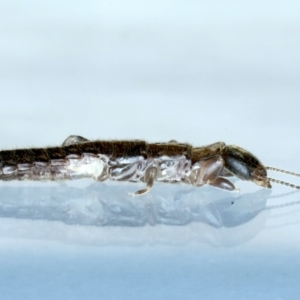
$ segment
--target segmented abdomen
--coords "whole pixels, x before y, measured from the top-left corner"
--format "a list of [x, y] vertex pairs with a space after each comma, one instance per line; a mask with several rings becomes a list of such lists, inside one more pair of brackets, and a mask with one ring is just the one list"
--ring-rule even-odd
[[85, 153], [81, 155], [74, 154], [70, 154], [63, 158], [57, 158], [46, 161], [47, 153], [43, 153], [39, 156], [34, 157], [39, 161], [28, 162], [30, 158], [26, 152], [28, 150], [18, 150], [13, 153], [1, 152], [0, 179], [5, 180], [63, 180], [85, 178], [93, 178], [99, 181], [103, 181], [107, 179], [122, 181], [134, 181], [132, 182], [144, 181], [145, 171], [151, 167], [156, 167], [158, 171], [156, 180], [164, 182], [181, 182], [179, 181], [189, 182], [189, 176], [191, 169], [191, 161], [182, 155], [173, 157], [165, 156], [147, 159], [142, 156], [124, 157], [114, 158], [110, 156], [101, 154]]
[[158, 172], [155, 180], [166, 182], [176, 182], [183, 181], [189, 183], [190, 179], [189, 175], [193, 164], [194, 165], [209, 154], [217, 152], [222, 143], [213, 144], [212, 146], [197, 148], [193, 149], [190, 145], [186, 144], [160, 143], [149, 144], [143, 141], [135, 140], [133, 141], [100, 141], [86, 142], [59, 147], [41, 148], [24, 149], [0, 151], [0, 180], [26, 179], [33, 180], [60, 180], [87, 177], [91, 177], [97, 180], [102, 181], [108, 179], [116, 180], [143, 181], [146, 170], [150, 167], [156, 167]]

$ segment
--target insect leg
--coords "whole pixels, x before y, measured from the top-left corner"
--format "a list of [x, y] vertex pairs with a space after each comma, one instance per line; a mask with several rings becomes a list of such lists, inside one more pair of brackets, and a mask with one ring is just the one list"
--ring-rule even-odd
[[88, 141], [89, 140], [81, 136], [75, 135], [70, 135], [62, 144], [62, 146], [68, 146], [74, 144], [80, 143]]
[[236, 190], [236, 189], [233, 183], [227, 179], [222, 177], [218, 177], [213, 180], [213, 181], [208, 183], [208, 184], [216, 187], [219, 188], [230, 191]]
[[220, 156], [215, 156], [205, 161], [201, 166], [195, 179], [195, 182], [192, 183], [197, 186], [201, 186], [205, 184], [207, 184], [223, 189], [231, 191], [236, 189], [235, 188], [235, 187], [232, 182], [231, 182], [227, 179], [220, 176], [224, 170], [225, 163], [223, 158]]
[[155, 167], [151, 167], [147, 169], [145, 175], [146, 188], [144, 189], [139, 190], [133, 193], [128, 193], [131, 195], [137, 196], [142, 195], [148, 193], [153, 186], [157, 175], [157, 168]]

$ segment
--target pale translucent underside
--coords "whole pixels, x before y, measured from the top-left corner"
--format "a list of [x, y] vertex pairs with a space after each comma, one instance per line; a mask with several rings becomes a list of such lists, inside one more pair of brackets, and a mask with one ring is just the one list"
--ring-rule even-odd
[[92, 178], [99, 181], [109, 180], [128, 181], [139, 182], [144, 180], [146, 170], [151, 167], [156, 167], [158, 171], [156, 180], [163, 182], [180, 182], [191, 183], [191, 176], [199, 169], [201, 164], [197, 163], [192, 166], [191, 161], [184, 156], [173, 156], [175, 157], [163, 156], [152, 159], [146, 159], [142, 156], [134, 157], [124, 157], [113, 159], [109, 156], [100, 154], [97, 155], [85, 153], [80, 156], [76, 155], [69, 155], [64, 159], [60, 159], [52, 160], [48, 163], [40, 162], [35, 162], [32, 164], [19, 164], [16, 166], [5, 166], [2, 170], [3, 175], [17, 176], [21, 180], [31, 179], [32, 180], [59, 180], [85, 178]]

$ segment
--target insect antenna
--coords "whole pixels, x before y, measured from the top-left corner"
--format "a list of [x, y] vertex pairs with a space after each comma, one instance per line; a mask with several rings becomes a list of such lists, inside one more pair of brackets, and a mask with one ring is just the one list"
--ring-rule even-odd
[[[267, 179], [271, 182], [272, 182], [288, 186], [292, 188], [294, 188], [300, 190], [300, 186], [296, 185], [283, 181], [280, 180], [267, 177]], [[272, 167], [268, 167], [267, 165], [266, 169], [269, 170], [286, 174], [294, 176], [300, 177], [300, 174], [298, 173], [293, 172], [280, 169]]]
[[290, 175], [291, 175], [295, 176], [300, 177], [300, 174], [298, 173], [293, 172], [280, 169], [272, 167], [266, 166], [268, 167], [264, 167], [268, 170], [270, 170], [283, 173]]

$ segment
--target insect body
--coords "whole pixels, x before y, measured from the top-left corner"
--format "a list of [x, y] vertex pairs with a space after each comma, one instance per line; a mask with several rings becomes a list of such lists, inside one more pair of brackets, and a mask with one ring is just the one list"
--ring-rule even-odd
[[[222, 142], [215, 143], [204, 147], [193, 147], [188, 144], [181, 144], [174, 141], [167, 143], [148, 143], [139, 140], [121, 141], [91, 141], [79, 136], [69, 136], [60, 147], [55, 147], [9, 150], [0, 151], [0, 180], [60, 180], [90, 177], [98, 181], [113, 180], [137, 182], [141, 181], [146, 183], [146, 187], [135, 192], [134, 195], [141, 195], [147, 193], [152, 187], [155, 181], [174, 183], [182, 182], [196, 186], [207, 184], [230, 191], [236, 190], [234, 184], [225, 177], [233, 175], [243, 180], [251, 181], [262, 187], [271, 188], [270, 181], [285, 184], [296, 188], [300, 187], [273, 179], [267, 177], [267, 169], [275, 168], [264, 167], [256, 157], [244, 149], [237, 146], [229, 146]], [[298, 175], [290, 172], [286, 173]]]

